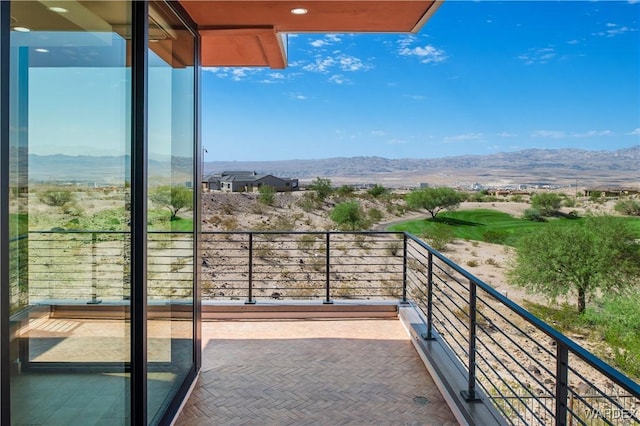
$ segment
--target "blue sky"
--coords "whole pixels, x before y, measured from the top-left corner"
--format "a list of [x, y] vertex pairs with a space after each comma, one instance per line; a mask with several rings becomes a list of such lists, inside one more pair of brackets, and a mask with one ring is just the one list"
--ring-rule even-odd
[[417, 35], [391, 34], [301, 34], [288, 36], [289, 66], [284, 71], [259, 68], [216, 68], [203, 70], [203, 145], [207, 149], [206, 160], [272, 160], [364, 156], [380, 156], [390, 158], [427, 158], [469, 154], [486, 154], [533, 148], [580, 148], [594, 150], [624, 148], [640, 144], [640, 1], [491, 2], [446, 1]]

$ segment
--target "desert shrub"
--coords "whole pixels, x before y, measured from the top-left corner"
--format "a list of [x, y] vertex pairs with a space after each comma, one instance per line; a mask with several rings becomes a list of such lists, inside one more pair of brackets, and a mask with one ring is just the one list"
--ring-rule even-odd
[[525, 209], [522, 215], [522, 219], [537, 222], [542, 222], [546, 221], [542, 214], [538, 209], [534, 208]]
[[231, 215], [235, 213], [237, 209], [237, 208], [234, 204], [230, 202], [225, 202], [227, 203], [222, 204], [220, 208], [223, 214], [227, 215]]
[[523, 200], [523, 199], [522, 195], [513, 195], [510, 199], [510, 201], [515, 202], [522, 202]]
[[305, 234], [301, 236], [300, 235], [298, 242], [298, 249], [302, 251], [306, 251], [312, 249], [316, 241], [316, 236], [311, 234]]
[[303, 196], [297, 201], [297, 205], [301, 208], [306, 212], [310, 212], [317, 208], [320, 204], [320, 200], [316, 196], [314, 193], [308, 192], [303, 194]]
[[379, 184], [376, 184], [366, 192], [374, 198], [378, 198], [388, 193], [388, 189], [383, 186]]
[[62, 207], [71, 202], [75, 200], [75, 196], [70, 190], [62, 189], [48, 189], [39, 193], [39, 200], [43, 203], [49, 206], [56, 207]]
[[634, 200], [629, 199], [625, 200], [621, 200], [616, 203], [614, 207], [615, 211], [625, 215], [634, 216], [640, 216], [640, 203]]
[[590, 194], [590, 200], [593, 202], [601, 203], [603, 200], [603, 195], [602, 191], [592, 191]]
[[316, 196], [318, 200], [323, 201], [333, 193], [333, 188], [331, 184], [331, 179], [321, 178], [319, 177], [313, 180], [309, 186], [309, 188], [315, 191]]
[[212, 215], [208, 220], [208, 221], [211, 225], [216, 226], [220, 224], [222, 220], [222, 218], [221, 217], [217, 215]]
[[466, 265], [470, 267], [477, 267], [479, 263], [478, 262], [478, 261], [474, 259], [466, 262]]
[[570, 208], [575, 207], [576, 203], [575, 199], [573, 198], [565, 198], [563, 202], [563, 205], [566, 207]]
[[353, 194], [355, 190], [354, 187], [345, 184], [345, 185], [340, 186], [336, 191], [337, 194], [341, 197], [347, 197]]
[[239, 223], [238, 221], [235, 217], [231, 216], [229, 217], [225, 217], [225, 218], [221, 220], [220, 224], [223, 230], [227, 231], [231, 231], [236, 230], [239, 228]]
[[252, 214], [261, 215], [265, 214], [266, 210], [265, 209], [265, 205], [260, 203], [261, 202], [254, 203], [256, 204], [251, 205], [249, 209]]
[[283, 231], [290, 231], [295, 229], [295, 219], [291, 217], [283, 215], [280, 215], [276, 217], [274, 225], [274, 230]]
[[375, 223], [381, 221], [383, 218], [383, 214], [380, 210], [376, 208], [371, 208], [367, 213], [370, 221]]
[[508, 231], [500, 230], [488, 230], [483, 233], [483, 240], [486, 242], [496, 244], [506, 244], [506, 243], [510, 236], [510, 234]]
[[274, 204], [276, 193], [275, 188], [269, 185], [263, 185], [258, 188], [259, 195], [257, 199], [259, 203], [264, 205], [271, 206]]
[[392, 256], [395, 256], [399, 253], [401, 246], [400, 242], [395, 241], [397, 242], [391, 242], [386, 245], [386, 249], [388, 253]]
[[500, 264], [493, 258], [489, 258], [485, 260], [485, 264], [487, 264], [496, 267], [500, 267]]
[[442, 225], [438, 224], [430, 229], [428, 233], [423, 234], [422, 237], [427, 240], [430, 245], [435, 249], [439, 251], [444, 251], [446, 247], [454, 238], [454, 231], [450, 227], [446, 225]]
[[476, 192], [468, 194], [467, 199], [467, 201], [472, 202], [484, 202], [485, 200], [485, 194], [484, 194], [481, 192]]

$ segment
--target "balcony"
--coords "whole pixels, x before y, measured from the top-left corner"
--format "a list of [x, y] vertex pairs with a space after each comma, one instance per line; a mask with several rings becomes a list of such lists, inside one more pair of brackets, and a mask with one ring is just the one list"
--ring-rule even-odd
[[[323, 422], [406, 423], [418, 422], [527, 425], [606, 424], [624, 425], [640, 423], [640, 386], [613, 368], [410, 234], [385, 232], [205, 232], [201, 234], [202, 265], [203, 365], [200, 377], [177, 424], [196, 424], [201, 416], [248, 424], [263, 417], [277, 423]], [[51, 320], [80, 319], [84, 325], [97, 318], [127, 317], [127, 306], [122, 302], [129, 290], [108, 277], [127, 275], [122, 258], [129, 234], [103, 232], [29, 233], [29, 294], [33, 323]], [[181, 272], [187, 276], [194, 266], [183, 260], [189, 257], [190, 235], [149, 233], [149, 326], [151, 335], [154, 317], [161, 318], [169, 303], [174, 311], [179, 310], [181, 297], [191, 297], [187, 278], [181, 286]], [[54, 348], [42, 348], [42, 354], [72, 344], [75, 331], [71, 330]], [[312, 318], [332, 321], [293, 321]], [[33, 331], [13, 330], [16, 336]]]

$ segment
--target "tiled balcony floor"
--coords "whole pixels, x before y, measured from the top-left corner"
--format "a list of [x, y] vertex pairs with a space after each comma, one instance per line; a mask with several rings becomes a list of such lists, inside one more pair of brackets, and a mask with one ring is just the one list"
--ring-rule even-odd
[[223, 425], [344, 424], [378, 425], [397, 424], [426, 425], [454, 425], [458, 424], [412, 345], [407, 334], [399, 320], [301, 320], [297, 321], [224, 321], [203, 323], [203, 365], [200, 377], [176, 424], [181, 425]]

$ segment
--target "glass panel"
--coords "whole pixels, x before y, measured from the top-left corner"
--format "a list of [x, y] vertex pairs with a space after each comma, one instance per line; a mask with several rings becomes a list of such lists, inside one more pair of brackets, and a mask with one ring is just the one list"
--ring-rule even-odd
[[194, 199], [194, 92], [195, 88], [194, 69], [194, 37], [165, 3], [151, 2], [149, 12], [149, 84], [148, 89], [149, 181], [148, 288], [148, 414], [149, 424], [156, 424], [193, 365], [194, 275], [193, 203]]
[[129, 183], [131, 71], [128, 58], [131, 10], [129, 1], [94, 2], [90, 1], [11, 1], [10, 124], [11, 302], [11, 424], [129, 424], [129, 389], [130, 327], [127, 314], [129, 310]]

